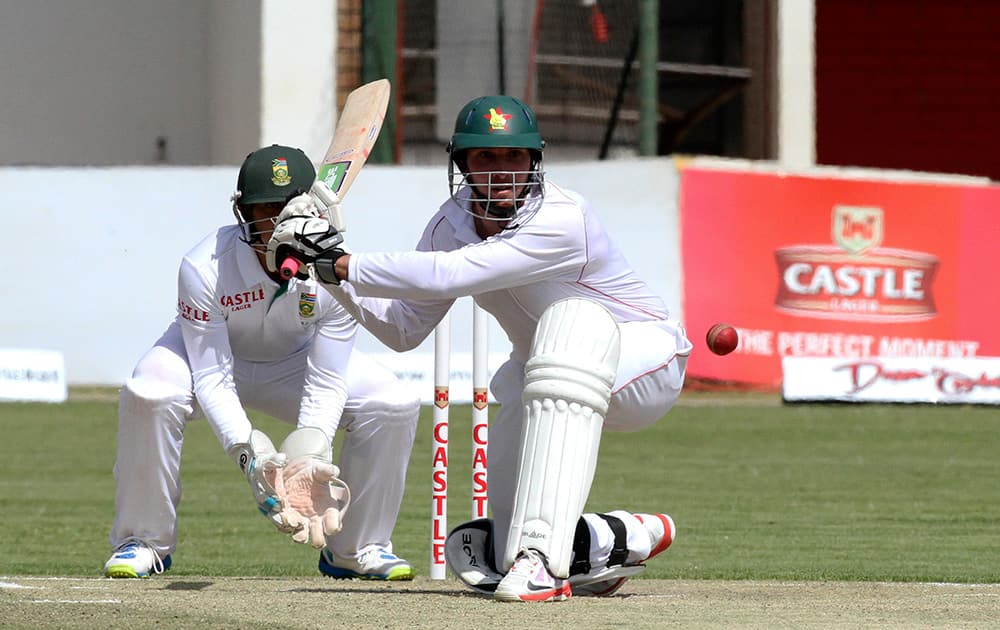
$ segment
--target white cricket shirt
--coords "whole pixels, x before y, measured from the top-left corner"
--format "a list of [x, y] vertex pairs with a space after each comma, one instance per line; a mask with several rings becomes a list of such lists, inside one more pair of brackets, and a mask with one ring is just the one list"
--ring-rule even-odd
[[415, 251], [399, 253], [351, 253], [348, 282], [330, 288], [361, 323], [394, 350], [406, 350], [415, 347], [429, 334], [457, 297], [469, 295], [496, 319], [513, 344], [512, 359], [526, 362], [536, 325], [544, 309], [559, 299], [576, 296], [603, 304], [619, 322], [666, 320], [669, 314], [664, 302], [636, 275], [587, 202], [580, 195], [547, 182], [544, 200], [534, 197], [524, 204], [512, 221], [515, 226], [483, 241], [475, 232], [473, 218], [452, 198], [442, 205], [426, 227]]
[[312, 280], [302, 281], [294, 278], [281, 285], [271, 280], [262, 267], [254, 250], [240, 239], [242, 232], [238, 225], [230, 225], [210, 234], [183, 257], [178, 276], [177, 320], [181, 328], [192, 374], [195, 397], [225, 449], [248, 440], [252, 428], [237, 393], [233, 376], [234, 361], [246, 361], [265, 378], [270, 365], [301, 353], [307, 353], [308, 363], [299, 416], [299, 426], [316, 426], [332, 438], [348, 397], [344, 377], [358, 325], [335, 299]]

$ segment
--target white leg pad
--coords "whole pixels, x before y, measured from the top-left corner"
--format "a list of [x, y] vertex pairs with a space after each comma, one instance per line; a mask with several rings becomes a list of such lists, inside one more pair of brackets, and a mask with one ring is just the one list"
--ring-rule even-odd
[[504, 555], [504, 569], [509, 570], [521, 549], [530, 548], [544, 555], [549, 572], [556, 577], [568, 578], [575, 530], [588, 496], [596, 468], [599, 443], [619, 360], [620, 338], [617, 324], [607, 310], [594, 302], [575, 298], [558, 301], [546, 309], [539, 321], [532, 344], [531, 356], [525, 366], [525, 387], [522, 395], [524, 420], [519, 447], [513, 515]]

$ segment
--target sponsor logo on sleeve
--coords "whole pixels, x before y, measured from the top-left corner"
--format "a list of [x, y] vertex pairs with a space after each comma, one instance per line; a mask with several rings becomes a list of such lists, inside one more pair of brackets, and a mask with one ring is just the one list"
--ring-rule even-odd
[[177, 310], [179, 315], [185, 320], [199, 322], [206, 322], [210, 321], [208, 312], [189, 305], [183, 300], [179, 299], [177, 303]]

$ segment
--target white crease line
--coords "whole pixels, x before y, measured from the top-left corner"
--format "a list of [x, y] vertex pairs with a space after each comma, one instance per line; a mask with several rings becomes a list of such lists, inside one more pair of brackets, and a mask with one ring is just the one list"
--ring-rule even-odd
[[[923, 582], [929, 586], [944, 586], [948, 587], [963, 586], [968, 586], [974, 588], [997, 588], [998, 584], [977, 584], [979, 583], [966, 584], [962, 582]], [[920, 584], [920, 582], [914, 582], [914, 584]], [[903, 584], [903, 582], [899, 582], [899, 584]]]
[[117, 599], [26, 599], [25, 601], [31, 604], [119, 604], [123, 603], [123, 600]]
[[0, 575], [0, 579], [15, 579], [23, 581], [84, 581], [107, 580], [108, 578], [67, 577], [55, 576], [22, 576]]
[[0, 588], [15, 589], [36, 589], [40, 587], [27, 586], [15, 583], [5, 582], [0, 582]]

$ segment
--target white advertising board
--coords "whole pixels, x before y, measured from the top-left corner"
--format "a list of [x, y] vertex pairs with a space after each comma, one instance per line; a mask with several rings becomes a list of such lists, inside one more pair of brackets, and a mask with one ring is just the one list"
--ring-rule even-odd
[[[419, 397], [423, 404], [432, 404], [434, 400], [434, 371], [435, 363], [433, 353], [416, 352], [400, 353], [368, 353], [369, 356], [389, 369], [400, 379], [403, 388], [414, 397]], [[471, 404], [473, 399], [473, 386], [472, 382], [473, 362], [471, 352], [450, 352], [450, 363], [449, 402], [453, 404]], [[507, 360], [508, 356], [501, 353], [489, 353], [487, 360], [488, 373], [490, 380], [501, 365]], [[490, 403], [496, 403], [491, 391], [488, 399]]]
[[811, 357], [785, 357], [782, 361], [782, 394], [785, 401], [905, 402], [911, 403], [1000, 404], [1000, 357], [935, 358], [931, 357], [875, 357], [853, 358]]
[[66, 401], [68, 393], [64, 358], [61, 352], [49, 350], [21, 349], [0, 349], [0, 401], [29, 401], [58, 403]]

